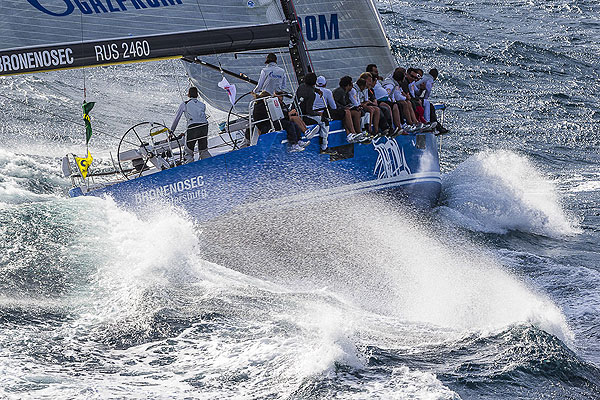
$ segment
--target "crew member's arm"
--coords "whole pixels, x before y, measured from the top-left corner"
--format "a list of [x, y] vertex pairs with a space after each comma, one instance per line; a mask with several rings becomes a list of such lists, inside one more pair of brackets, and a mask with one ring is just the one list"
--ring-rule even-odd
[[337, 109], [337, 107], [336, 103], [334, 99], [331, 91], [327, 91], [324, 98], [325, 105], [331, 108], [332, 109]]
[[259, 94], [263, 89], [264, 83], [266, 78], [266, 74], [264, 70], [262, 70], [260, 74], [259, 80], [257, 84], [257, 85], [253, 91], [253, 93]]
[[407, 97], [403, 95], [403, 93], [399, 87], [396, 87], [393, 93], [394, 93], [394, 97], [393, 99], [395, 102], [400, 101], [406, 101], [407, 99]]
[[433, 84], [433, 82], [432, 80], [428, 80], [425, 86], [424, 99], [429, 99], [431, 92]]
[[285, 93], [286, 92], [287, 84], [287, 78], [285, 73], [284, 72], [280, 90], [281, 93]]
[[178, 124], [180, 119], [184, 112], [185, 108], [185, 103], [182, 103], [179, 108], [176, 115], [171, 127], [170, 131], [173, 132], [174, 132], [177, 127]]
[[413, 97], [413, 98], [417, 96], [416, 93], [416, 87], [418, 87], [416, 83], [415, 82], [411, 82], [413, 83], [409, 84], [409, 88], [411, 97]]
[[357, 97], [358, 97], [358, 94], [355, 88], [352, 88], [349, 93], [349, 97], [351, 101], [351, 106], [354, 107], [359, 107], [360, 105], [360, 104]]

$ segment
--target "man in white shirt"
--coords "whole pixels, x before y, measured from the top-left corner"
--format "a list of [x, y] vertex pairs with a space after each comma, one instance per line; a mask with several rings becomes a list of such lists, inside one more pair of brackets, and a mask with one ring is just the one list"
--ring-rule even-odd
[[387, 77], [384, 83], [384, 85], [390, 94], [390, 100], [399, 105], [402, 117], [406, 123], [401, 126], [405, 129], [409, 129], [416, 127], [418, 120], [415, 114], [415, 112], [409, 99], [409, 94], [403, 92], [402, 83], [405, 77], [405, 72], [404, 68], [398, 67], [391, 76]]
[[[296, 100], [303, 115], [303, 121], [308, 125], [316, 124], [311, 130], [305, 132], [305, 138], [308, 140], [312, 139], [318, 133], [320, 137], [321, 154], [331, 154], [331, 150], [328, 147], [329, 121], [329, 113], [325, 104], [326, 100], [333, 104], [333, 107], [336, 107], [331, 91], [322, 87], [318, 87], [320, 82], [323, 86], [327, 84], [323, 76], [317, 77], [315, 73], [310, 73], [305, 76], [305, 82], [299, 86], [296, 95]], [[329, 95], [329, 101], [325, 96]]]
[[282, 68], [277, 65], [277, 56], [273, 53], [269, 53], [265, 62], [266, 66], [262, 69], [257, 86], [253, 91], [254, 94], [258, 94], [265, 91], [272, 95], [285, 94], [287, 83], [285, 72]]
[[207, 149], [208, 145], [208, 123], [206, 115], [206, 105], [197, 99], [198, 95], [198, 91], [196, 87], [190, 87], [188, 94], [189, 100], [182, 102], [178, 110], [171, 127], [171, 132], [174, 132], [182, 115], [185, 114], [187, 122], [185, 153], [184, 162], [187, 163], [194, 161], [194, 150], [197, 142], [201, 160], [211, 156]]
[[393, 94], [387, 90], [385, 81], [378, 73], [378, 67], [374, 64], [369, 64], [366, 69], [366, 72], [370, 72], [374, 81], [373, 92], [379, 106], [384, 108], [382, 110], [388, 121], [388, 123], [391, 127], [392, 123], [395, 127], [394, 134], [398, 134], [402, 128], [401, 116], [400, 109], [391, 96]]
[[429, 100], [434, 81], [438, 78], [438, 72], [435, 68], [430, 70], [428, 74], [424, 74], [422, 78], [415, 83], [415, 87], [420, 89], [423, 99], [424, 117], [427, 122], [431, 122], [431, 109], [430, 100]]
[[313, 104], [313, 110], [328, 115], [328, 109], [336, 109], [336, 105], [332, 93], [331, 89], [325, 88], [327, 83], [325, 77], [319, 76], [317, 79], [316, 87], [321, 90], [321, 94], [317, 94], [317, 95]]

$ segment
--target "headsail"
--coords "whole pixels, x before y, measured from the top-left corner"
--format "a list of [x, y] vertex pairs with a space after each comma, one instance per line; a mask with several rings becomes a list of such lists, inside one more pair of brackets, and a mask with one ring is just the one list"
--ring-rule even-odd
[[58, 69], [131, 62], [173, 57], [209, 54], [286, 46], [289, 40], [288, 25], [280, 20], [270, 24], [248, 24], [237, 27], [235, 21], [247, 21], [250, 15], [239, 13], [236, 19], [227, 19], [222, 16], [223, 6], [217, 1], [202, 1], [203, 4], [173, 0], [3, 0], [0, 4], [0, 75], [7, 75]]

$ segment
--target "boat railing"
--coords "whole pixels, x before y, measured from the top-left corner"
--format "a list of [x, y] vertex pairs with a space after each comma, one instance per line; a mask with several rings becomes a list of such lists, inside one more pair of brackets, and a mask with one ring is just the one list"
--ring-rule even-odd
[[[258, 136], [262, 133], [268, 133], [266, 132], [260, 132], [258, 125], [267, 122], [271, 125], [268, 132], [278, 130], [274, 122], [278, 122], [279, 129], [282, 129], [281, 125], [278, 121], [284, 118], [284, 115], [281, 106], [281, 100], [276, 96], [270, 96], [266, 97], [259, 97], [249, 102], [249, 121], [250, 145], [255, 145], [258, 140]], [[266, 118], [255, 119], [255, 106], [260, 103], [264, 104], [266, 111]]]
[[[436, 112], [441, 111], [441, 115], [438, 119], [442, 125], [442, 127], [445, 123], [445, 112], [447, 107], [445, 103], [435, 103], [434, 106]], [[438, 145], [438, 153], [441, 157], [442, 151], [442, 135], [439, 136]]]
[[437, 113], [437, 111], [441, 111], [441, 117], [437, 119], [439, 119], [442, 125], [444, 125], [444, 123], [445, 111], [447, 107], [445, 103], [436, 103], [435, 102], [434, 107]]
[[85, 192], [126, 180], [122, 177], [119, 177], [120, 173], [111, 153], [110, 155], [112, 164], [101, 162], [97, 159], [93, 160], [96, 161], [88, 171], [86, 177], [83, 176], [77, 165], [76, 154], [69, 153], [63, 157], [61, 167], [64, 177], [70, 179], [72, 187], [79, 187]]

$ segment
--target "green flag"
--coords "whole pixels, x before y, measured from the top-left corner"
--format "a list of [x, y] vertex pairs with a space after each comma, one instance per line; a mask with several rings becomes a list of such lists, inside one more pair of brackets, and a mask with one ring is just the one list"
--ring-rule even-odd
[[83, 118], [85, 123], [86, 129], [86, 145], [88, 144], [92, 134], [91, 119], [90, 121], [89, 112], [91, 111], [95, 104], [95, 102], [84, 102], [82, 108], [83, 106]]

